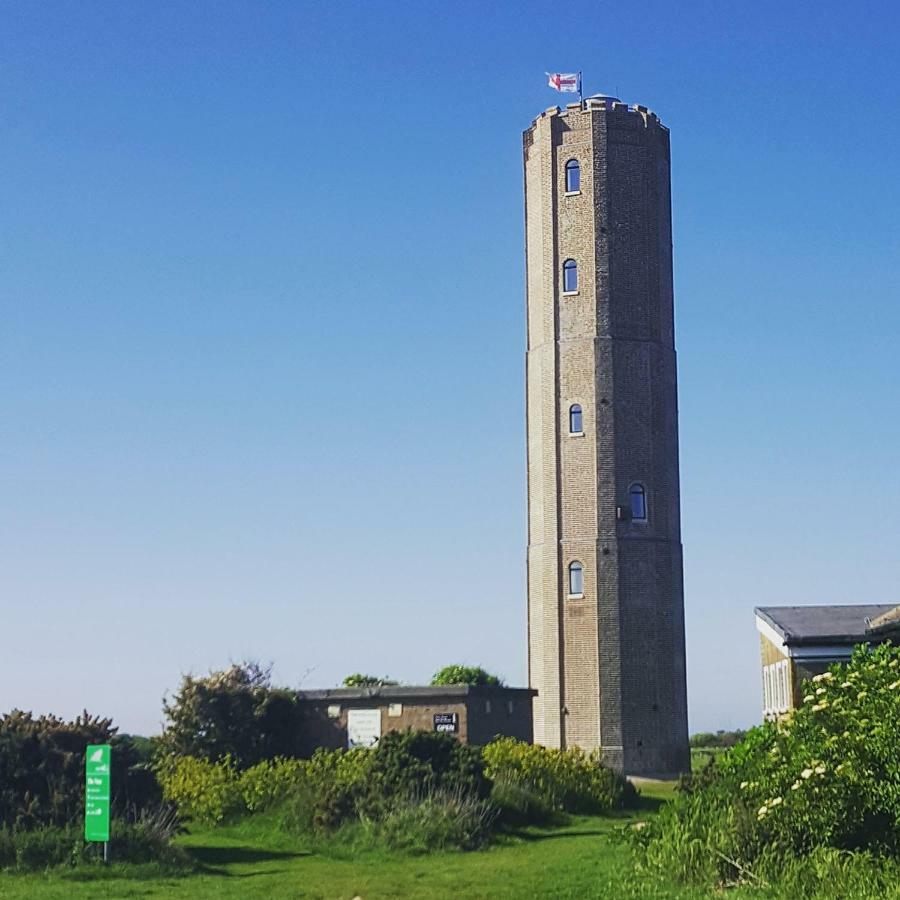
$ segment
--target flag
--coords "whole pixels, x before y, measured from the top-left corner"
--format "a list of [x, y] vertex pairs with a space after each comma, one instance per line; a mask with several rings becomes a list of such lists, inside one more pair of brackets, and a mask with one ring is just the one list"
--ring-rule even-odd
[[548, 85], [559, 92], [581, 92], [581, 77], [580, 73], [545, 73], [548, 77]]

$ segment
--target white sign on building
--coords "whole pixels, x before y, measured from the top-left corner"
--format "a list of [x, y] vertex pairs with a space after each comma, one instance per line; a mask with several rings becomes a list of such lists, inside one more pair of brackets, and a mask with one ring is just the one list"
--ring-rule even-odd
[[347, 745], [349, 749], [360, 747], [368, 748], [376, 745], [381, 736], [381, 709], [349, 709], [347, 719], [347, 732], [348, 738]]

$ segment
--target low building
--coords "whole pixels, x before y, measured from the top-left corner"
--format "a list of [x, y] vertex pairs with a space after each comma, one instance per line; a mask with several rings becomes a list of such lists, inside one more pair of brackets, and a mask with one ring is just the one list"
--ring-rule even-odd
[[802, 701], [802, 682], [828, 669], [830, 665], [848, 660], [855, 646], [862, 643], [877, 644], [889, 639], [900, 640], [900, 606], [889, 605], [856, 605], [757, 607], [755, 611], [757, 629], [760, 634], [764, 717], [769, 718], [781, 715], [799, 706]]
[[497, 736], [508, 736], [531, 743], [532, 739], [532, 699], [538, 693], [534, 689], [467, 685], [444, 686], [381, 686], [300, 691], [298, 695], [305, 713], [305, 733], [308, 737], [308, 753], [319, 747], [331, 749], [374, 745], [385, 732], [411, 729], [451, 733], [466, 743], [485, 744]]

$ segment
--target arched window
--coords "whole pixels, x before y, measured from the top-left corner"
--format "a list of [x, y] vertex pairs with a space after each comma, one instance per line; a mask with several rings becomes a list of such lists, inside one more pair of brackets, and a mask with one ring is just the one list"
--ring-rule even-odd
[[565, 189], [567, 193], [580, 192], [580, 167], [577, 160], [573, 159], [567, 162], [565, 167], [566, 185]]
[[573, 404], [570, 408], [569, 413], [569, 430], [571, 434], [579, 434], [583, 433], [583, 419], [581, 406], [577, 404]]
[[575, 260], [571, 259], [567, 259], [563, 265], [563, 288], [564, 292], [576, 292], [578, 289], [578, 281], [577, 264]]
[[569, 566], [569, 596], [578, 596], [583, 595], [583, 567], [581, 563], [577, 561], [573, 561]]
[[630, 486], [629, 490], [631, 517], [633, 521], [647, 521], [647, 515], [646, 492], [644, 486], [638, 483], [635, 483]]

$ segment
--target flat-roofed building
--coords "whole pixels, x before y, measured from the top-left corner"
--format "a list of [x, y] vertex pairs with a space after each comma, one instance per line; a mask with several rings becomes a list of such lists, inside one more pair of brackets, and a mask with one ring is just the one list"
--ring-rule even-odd
[[309, 755], [318, 747], [330, 749], [373, 746], [387, 731], [421, 730], [450, 733], [464, 743], [484, 744], [499, 736], [508, 736], [531, 743], [532, 739], [532, 703], [537, 691], [527, 688], [469, 685], [425, 686], [380, 686], [299, 691], [298, 696], [305, 715], [304, 734], [307, 743], [306, 751]]
[[770, 718], [785, 714], [802, 703], [802, 682], [828, 669], [831, 664], [848, 661], [856, 645], [866, 643], [875, 645], [889, 639], [900, 640], [900, 606], [889, 604], [855, 605], [760, 607], [755, 608], [757, 630], [760, 636], [764, 717]]

